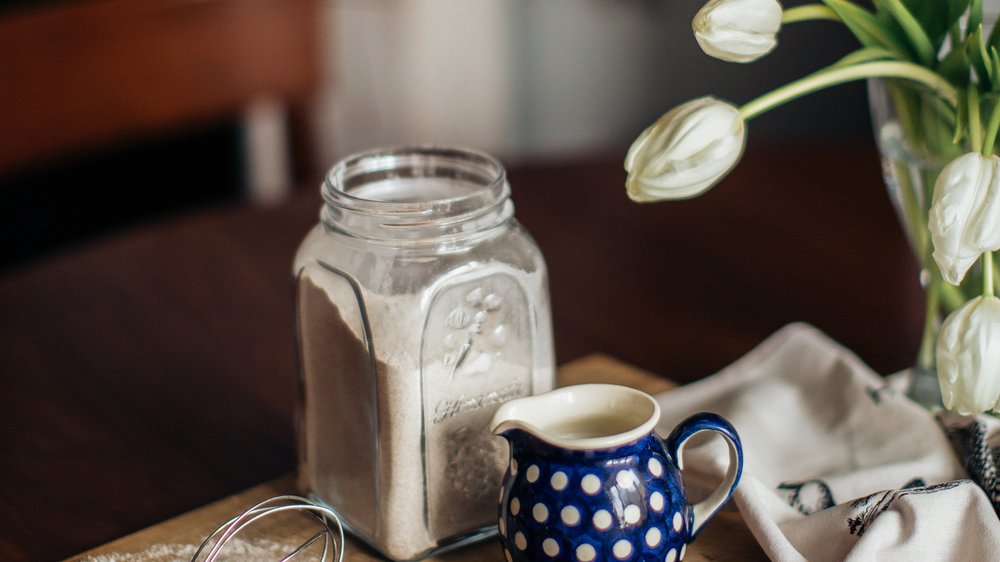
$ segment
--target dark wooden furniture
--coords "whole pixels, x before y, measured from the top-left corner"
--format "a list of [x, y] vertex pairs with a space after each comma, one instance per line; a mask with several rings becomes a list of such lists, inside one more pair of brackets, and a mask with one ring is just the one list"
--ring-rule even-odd
[[[305, 231], [315, 223], [320, 202], [317, 190], [309, 188], [281, 207], [220, 209], [145, 227], [0, 278], [0, 560], [43, 560], [69, 556], [294, 469], [293, 408], [296, 391], [291, 266], [293, 253]], [[917, 272], [883, 189], [874, 147], [867, 141], [852, 145], [752, 146], [737, 171], [705, 196], [691, 201], [638, 206], [625, 199], [620, 156], [521, 166], [510, 171], [518, 217], [535, 236], [548, 260], [559, 363], [600, 350], [681, 383], [705, 376], [733, 361], [782, 325], [799, 320], [811, 322], [851, 348], [882, 373], [906, 367], [916, 352], [922, 314]]]
[[44, 3], [40, 6], [5, 11], [0, 20], [0, 171], [148, 134], [167, 131], [222, 118], [237, 118], [253, 101], [269, 97], [286, 104], [299, 131], [304, 129], [309, 99], [318, 80], [319, 3], [315, 0], [81, 0]]

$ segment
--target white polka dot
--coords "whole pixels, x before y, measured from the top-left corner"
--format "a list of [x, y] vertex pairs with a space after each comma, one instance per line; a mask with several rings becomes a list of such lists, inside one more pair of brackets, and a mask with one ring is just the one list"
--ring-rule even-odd
[[538, 465], [530, 465], [526, 472], [526, 477], [528, 482], [533, 483], [537, 481], [539, 477], [540, 471]]
[[568, 526], [576, 526], [580, 521], [580, 512], [575, 506], [565, 506], [561, 511], [560, 515], [563, 523]]
[[680, 554], [678, 560], [683, 560], [684, 557], [686, 552], [686, 544], [685, 544], [681, 546]]
[[544, 504], [540, 503], [536, 503], [532, 509], [532, 513], [535, 520], [540, 523], [544, 523], [548, 518], [549, 514], [548, 509]]
[[602, 509], [596, 512], [593, 517], [593, 525], [599, 530], [604, 531], [610, 528], [612, 524], [612, 518], [609, 511]]
[[614, 557], [620, 560], [623, 560], [627, 558], [632, 554], [633, 546], [627, 539], [621, 539], [616, 542], [613, 547], [612, 550]]
[[580, 545], [576, 548], [576, 557], [579, 562], [592, 562], [596, 557], [596, 550], [592, 545], [584, 543]]
[[512, 557], [509, 550], [505, 549], [504, 548], [505, 557], [507, 561], [508, 562], [512, 562]]
[[561, 471], [557, 471], [551, 476], [550, 483], [553, 489], [557, 491], [562, 491], [567, 487], [568, 483], [568, 478], [566, 474]]
[[673, 522], [672, 520], [673, 527], [675, 531], [680, 532], [683, 524], [683, 520], [682, 516], [680, 512], [676, 512], [673, 517]]
[[626, 470], [622, 470], [617, 473], [616, 478], [617, 483], [619, 487], [626, 488], [631, 488], [635, 486], [635, 478], [634, 474], [630, 471]]
[[501, 502], [502, 504], [504, 493], [505, 491], [503, 486], [501, 486], [499, 495], [498, 502]]
[[648, 547], [652, 548], [656, 548], [660, 544], [662, 537], [662, 533], [657, 527], [653, 527], [648, 529], [645, 535], [645, 542]]
[[595, 495], [601, 490], [601, 481], [596, 475], [588, 474], [581, 479], [581, 488], [587, 495]]
[[655, 458], [650, 458], [647, 464], [649, 471], [652, 475], [656, 477], [660, 477], [663, 473], [663, 467], [659, 460]]
[[675, 562], [677, 559], [677, 553], [676, 549], [671, 548], [668, 552], [664, 559], [665, 562]]
[[512, 458], [510, 464], [511, 474], [512, 476], [516, 476], [518, 471], [518, 464], [516, 460]]
[[550, 557], [556, 557], [559, 553], [560, 549], [557, 541], [551, 538], [546, 538], [542, 544], [542, 548], [545, 554]]
[[518, 549], [524, 551], [527, 545], [525, 535], [521, 532], [517, 532], [515, 535], [515, 543]]
[[510, 512], [512, 516], [517, 516], [520, 510], [520, 504], [519, 499], [515, 497], [510, 502]]
[[505, 522], [503, 518], [498, 519], [498, 525], [499, 533], [504, 536], [506, 535]]
[[635, 524], [640, 520], [641, 516], [641, 510], [638, 505], [632, 504], [625, 507], [623, 515], [624, 515], [624, 519], [627, 524]]
[[657, 512], [662, 512], [664, 505], [664, 497], [662, 493], [658, 492], [653, 492], [650, 496], [649, 501], [651, 509]]

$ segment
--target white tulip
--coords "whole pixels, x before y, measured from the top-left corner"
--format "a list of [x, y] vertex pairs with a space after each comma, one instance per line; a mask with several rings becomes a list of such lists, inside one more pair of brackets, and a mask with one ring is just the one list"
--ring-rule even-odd
[[626, 156], [625, 169], [628, 173], [627, 192], [630, 198], [638, 202], [689, 198], [699, 195], [720, 181], [738, 162], [745, 144], [745, 125], [738, 108], [711, 97], [703, 97], [688, 102], [669, 111], [643, 132], [633, 143]]
[[969, 301], [949, 316], [943, 324], [938, 337], [936, 354], [937, 370], [945, 407], [964, 415], [969, 415], [998, 409], [1000, 398], [1000, 298], [992, 296], [980, 296]]
[[952, 161], [941, 171], [935, 184], [928, 225], [934, 249], [933, 256], [945, 280], [954, 285], [959, 285], [968, 270], [984, 251], [1000, 249], [1000, 158], [994, 155], [986, 157], [974, 152], [960, 156]]
[[704, 52], [709, 55], [728, 62], [750, 62], [762, 57], [774, 49], [777, 44], [776, 35], [781, 26], [782, 8], [776, 0], [710, 0], [696, 15], [692, 22], [692, 26], [696, 39]]

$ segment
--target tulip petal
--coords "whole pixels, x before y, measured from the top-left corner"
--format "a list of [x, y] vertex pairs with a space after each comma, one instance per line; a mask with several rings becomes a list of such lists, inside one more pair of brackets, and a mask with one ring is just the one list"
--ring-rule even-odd
[[745, 126], [738, 109], [731, 105], [711, 97], [703, 97], [678, 106], [664, 115], [642, 133], [631, 146], [625, 160], [625, 169], [629, 172], [626, 184], [629, 197], [640, 202], [694, 197], [716, 184], [739, 161], [745, 142]]
[[774, 0], [710, 0], [696, 15], [692, 22], [692, 27], [697, 41], [706, 54], [730, 62], [750, 62], [765, 55], [775, 48], [777, 41], [776, 35], [781, 26], [782, 10], [780, 4]]
[[985, 251], [1000, 249], [1000, 158], [994, 155], [989, 157], [973, 152], [957, 157], [941, 171], [935, 184], [932, 204], [928, 217], [928, 225], [934, 250], [932, 254], [945, 280], [956, 286], [960, 283], [969, 269]]
[[993, 296], [983, 296], [974, 298], [950, 315], [942, 325], [938, 338], [936, 352], [937, 368], [943, 401], [946, 408], [964, 415], [969, 415], [996, 410], [1000, 401], [1000, 299]]

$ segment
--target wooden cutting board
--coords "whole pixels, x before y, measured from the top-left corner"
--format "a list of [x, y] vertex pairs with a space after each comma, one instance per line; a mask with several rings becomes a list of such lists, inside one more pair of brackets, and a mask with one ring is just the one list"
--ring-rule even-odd
[[[277, 495], [297, 493], [293, 475], [287, 475], [93, 549], [69, 560], [84, 562], [173, 562], [190, 559], [198, 545], [218, 526], [258, 502]], [[688, 562], [768, 560], [736, 511], [723, 511], [707, 524], [699, 537], [687, 550], [685, 558]], [[301, 516], [291, 515], [265, 519], [254, 530], [225, 560], [277, 560], [307, 540], [316, 530], [315, 523]], [[558, 381], [560, 386], [597, 382], [622, 384], [653, 393], [669, 390], [673, 384], [650, 373], [603, 355], [590, 355], [559, 368]], [[428, 559], [433, 562], [502, 562], [501, 550], [495, 540], [487, 541]], [[384, 559], [358, 541], [348, 537], [344, 560], [351, 562], [377, 562]], [[316, 560], [319, 555], [303, 556], [295, 559]]]

